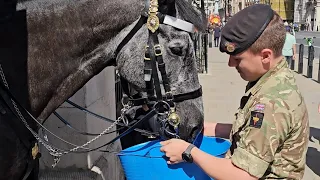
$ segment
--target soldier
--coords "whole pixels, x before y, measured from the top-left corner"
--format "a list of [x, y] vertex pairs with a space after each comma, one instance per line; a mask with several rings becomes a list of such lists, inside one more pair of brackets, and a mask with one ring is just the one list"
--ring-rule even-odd
[[214, 123], [205, 125], [204, 134], [224, 137], [230, 135], [231, 146], [226, 158], [218, 158], [208, 155], [191, 144], [179, 139], [173, 139], [161, 142], [161, 149], [169, 159], [168, 164], [174, 164], [182, 161], [193, 162], [200, 166], [210, 177], [217, 179], [302, 179], [305, 169], [307, 147], [309, 135], [309, 129], [308, 114], [305, 102], [296, 84], [294, 75], [282, 54], [282, 48], [284, 44], [286, 34], [284, 24], [278, 14], [267, 5], [257, 4], [248, 7], [237, 13], [228, 21], [221, 34], [220, 51], [230, 55], [228, 66], [237, 68], [241, 77], [248, 82], [245, 93], [241, 100], [239, 108], [236, 113], [233, 125]]

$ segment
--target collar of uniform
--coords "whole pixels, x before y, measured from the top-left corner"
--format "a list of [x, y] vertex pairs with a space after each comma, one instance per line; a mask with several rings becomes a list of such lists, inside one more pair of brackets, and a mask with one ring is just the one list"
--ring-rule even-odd
[[261, 88], [264, 83], [277, 72], [281, 69], [285, 67], [288, 67], [288, 65], [285, 59], [283, 58], [282, 58], [275, 67], [271, 69], [262, 76], [255, 85], [251, 88], [250, 89], [248, 92], [249, 93], [251, 92], [252, 95], [256, 94]]

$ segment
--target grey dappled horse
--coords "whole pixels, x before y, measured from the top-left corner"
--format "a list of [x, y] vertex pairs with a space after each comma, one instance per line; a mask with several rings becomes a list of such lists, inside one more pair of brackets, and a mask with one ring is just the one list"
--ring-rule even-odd
[[[88, 82], [91, 78], [99, 73], [106, 67], [116, 64], [120, 73], [130, 84], [136, 92], [144, 91], [145, 87], [143, 68], [144, 47], [147, 43], [148, 31], [145, 25], [131, 38], [115, 58], [115, 51], [121, 41], [135, 24], [145, 6], [145, 0], [22, 0], [16, 5], [16, 0], [0, 0], [0, 56], [1, 68], [7, 80], [10, 90], [26, 109], [30, 111], [39, 121], [44, 121], [57, 108]], [[159, 41], [162, 47], [163, 58], [173, 94], [184, 94], [200, 88], [197, 72], [192, 42], [189, 34], [168, 25], [161, 24], [159, 30]], [[20, 122], [5, 104], [0, 102], [0, 179], [12, 180], [21, 179], [27, 170], [27, 160], [30, 152], [23, 144], [15, 131], [18, 127], [10, 122]], [[201, 97], [176, 103], [176, 109], [181, 118], [179, 129], [180, 138], [190, 141], [194, 140], [196, 134], [203, 128], [203, 116], [202, 99]], [[197, 14], [185, 0], [159, 0], [159, 11], [163, 13], [178, 17], [194, 24], [200, 32], [204, 30], [206, 25], [203, 14]], [[26, 118], [30, 126], [37, 131], [38, 127], [30, 118]], [[29, 179], [36, 179], [37, 173], [37, 167], [31, 174]], [[33, 138], [30, 133], [25, 135], [29, 140]], [[28, 131], [20, 128], [19, 133]], [[116, 57], [118, 62], [113, 62]]]

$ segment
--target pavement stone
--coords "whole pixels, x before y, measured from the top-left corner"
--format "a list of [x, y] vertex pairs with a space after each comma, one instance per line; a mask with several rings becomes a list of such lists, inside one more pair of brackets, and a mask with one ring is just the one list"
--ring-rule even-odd
[[[240, 100], [245, 91], [246, 82], [242, 80], [237, 71], [233, 68], [228, 67], [228, 55], [222, 53], [216, 48], [208, 48], [208, 74], [199, 74], [199, 79], [203, 89], [204, 116], [205, 122], [216, 122], [231, 123], [234, 119], [234, 114], [239, 106]], [[320, 84], [313, 79], [309, 79], [302, 75], [296, 73], [296, 77], [297, 83], [305, 99], [307, 105], [310, 123], [310, 138], [307, 156], [307, 165], [305, 174], [303, 180], [320, 180], [320, 111], [319, 107], [320, 105]], [[319, 62], [315, 62], [316, 65], [319, 65]]]

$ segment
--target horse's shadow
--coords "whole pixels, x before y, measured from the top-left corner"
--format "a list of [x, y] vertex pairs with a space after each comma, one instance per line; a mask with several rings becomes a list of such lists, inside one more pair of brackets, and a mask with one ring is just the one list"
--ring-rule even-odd
[[314, 143], [314, 146], [312, 147], [309, 146], [307, 153], [307, 158], [306, 162], [308, 167], [316, 174], [319, 176], [320, 176], [320, 160], [319, 162], [320, 156], [320, 129], [312, 127], [310, 127], [310, 134], [309, 141], [312, 143]]

